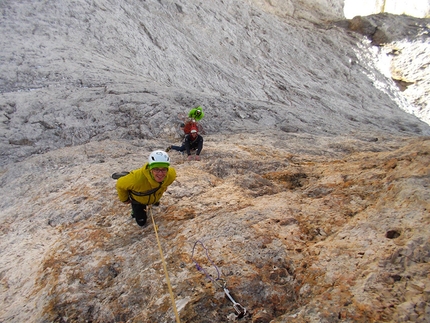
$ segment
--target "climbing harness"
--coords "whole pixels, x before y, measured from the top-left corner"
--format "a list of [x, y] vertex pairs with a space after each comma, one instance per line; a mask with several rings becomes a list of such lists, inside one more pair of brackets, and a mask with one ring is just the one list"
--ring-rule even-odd
[[150, 190], [144, 192], [140, 192], [131, 190], [130, 192], [134, 195], [139, 196], [148, 196], [153, 194], [158, 191], [161, 187], [161, 182], [160, 185], [157, 187]]
[[[157, 187], [144, 192], [135, 191], [131, 190], [128, 191], [129, 195], [129, 199], [135, 204], [142, 204], [142, 203], [135, 200], [132, 195], [141, 197], [146, 196], [151, 196], [147, 198], [149, 200], [145, 203], [147, 204], [151, 203], [151, 197], [153, 197], [155, 202], [156, 198], [155, 194], [161, 187], [162, 183], [159, 183], [159, 186]], [[129, 174], [131, 172], [125, 171], [122, 172], [114, 173], [113, 172], [112, 177], [114, 179], [118, 179]]]
[[[220, 273], [219, 269], [212, 260], [209, 256], [208, 250], [203, 243], [198, 239], [193, 246], [192, 255], [192, 259], [198, 271], [204, 273], [206, 277], [210, 280], [217, 286], [223, 289], [224, 292], [228, 299], [233, 303], [233, 307], [237, 315], [237, 319], [243, 318], [247, 313], [246, 308], [239, 303], [235, 301], [231, 295], [229, 290], [227, 288], [225, 280], [220, 278]], [[197, 244], [201, 244], [205, 251], [206, 256], [211, 265], [214, 267], [217, 273], [217, 277], [215, 278], [210, 275], [194, 258], [194, 254]]]
[[158, 235], [157, 228], [152, 212], [151, 204], [146, 207], [148, 212], [151, 216], [155, 233], [162, 262], [168, 287], [172, 304], [173, 309], [177, 323], [180, 323], [180, 320], [175, 301], [170, 281], [168, 273], [166, 264], [163, 253]]

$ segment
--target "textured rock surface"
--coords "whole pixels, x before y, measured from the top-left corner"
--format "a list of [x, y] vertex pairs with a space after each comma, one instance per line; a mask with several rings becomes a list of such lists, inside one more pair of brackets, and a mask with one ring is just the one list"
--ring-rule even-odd
[[430, 17], [430, 2], [425, 0], [412, 0], [407, 2], [400, 0], [363, 0], [359, 2], [352, 0], [345, 0], [344, 7], [344, 14], [346, 18], [352, 18], [359, 15], [364, 16], [381, 13], [388, 13], [398, 15], [407, 15], [420, 18]]
[[[250, 311], [240, 322], [429, 322], [429, 178], [430, 126], [405, 110], [416, 110], [379, 66], [381, 55], [364, 36], [349, 30], [350, 22], [319, 24], [272, 15], [267, 3], [236, 1], [95, 1], [2, 1], [1, 31], [0, 74], [1, 139], [0, 262], [0, 322], [175, 322], [152, 222], [142, 229], [131, 219], [129, 207], [118, 202], [111, 173], [141, 167], [149, 152], [179, 141], [178, 117], [196, 104], [204, 105], [205, 146], [201, 162], [186, 162], [181, 153], [170, 153], [179, 177], [153, 211], [177, 306], [182, 322], [235, 322], [233, 305], [217, 287], [194, 266], [192, 254], [196, 241], [202, 241], [235, 299]], [[215, 277], [218, 273], [198, 244], [193, 259]], [[315, 9], [311, 16], [326, 17]], [[411, 39], [399, 36], [406, 46]], [[304, 10], [299, 1], [290, 4]]]
[[[428, 315], [429, 225], [429, 141], [421, 139], [382, 138], [377, 141], [364, 137], [359, 139], [315, 137], [308, 135], [282, 135], [273, 133], [271, 142], [261, 135], [245, 134], [230, 136], [227, 144], [223, 144], [224, 135], [208, 136], [203, 162], [186, 163], [180, 154], [171, 154], [179, 176], [154, 212], [179, 312], [183, 322], [228, 322], [234, 318], [232, 305], [210, 281], [194, 267], [191, 257], [194, 242], [202, 240], [236, 300], [248, 309], [251, 315], [241, 320], [248, 322], [312, 322], [355, 321], [426, 322]], [[68, 148], [33, 157], [10, 168], [2, 177], [2, 188], [8, 192], [2, 202], [2, 296], [3, 300], [2, 319], [18, 323], [31, 317], [33, 321], [96, 322], [170, 322], [174, 320], [152, 224], [140, 230], [131, 218], [129, 209], [116, 201], [110, 172], [140, 166], [143, 151], [150, 151], [159, 142], [113, 142], [109, 141]], [[216, 271], [207, 260], [203, 248], [195, 248], [195, 260], [216, 278]]]
[[406, 16], [399, 16], [387, 14], [379, 14], [366, 17], [357, 16], [352, 19], [349, 24], [349, 28], [362, 34], [368, 37], [374, 45], [378, 46], [386, 59], [385, 63], [386, 67], [386, 75], [391, 77], [396, 83], [404, 96], [413, 107], [406, 110], [416, 115], [422, 120], [430, 124], [430, 39], [430, 19], [418, 19]]

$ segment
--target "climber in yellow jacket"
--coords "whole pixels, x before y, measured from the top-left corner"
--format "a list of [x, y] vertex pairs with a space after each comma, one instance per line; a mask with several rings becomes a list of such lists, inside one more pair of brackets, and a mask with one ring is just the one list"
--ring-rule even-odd
[[151, 153], [146, 164], [141, 168], [130, 172], [126, 175], [118, 179], [116, 187], [120, 201], [124, 203], [131, 203], [132, 211], [132, 215], [139, 226], [144, 226], [147, 219], [146, 209], [147, 205], [153, 204], [158, 205], [160, 200], [168, 186], [172, 184], [176, 177], [176, 172], [174, 168], [170, 166], [170, 158], [166, 152], [159, 150]]

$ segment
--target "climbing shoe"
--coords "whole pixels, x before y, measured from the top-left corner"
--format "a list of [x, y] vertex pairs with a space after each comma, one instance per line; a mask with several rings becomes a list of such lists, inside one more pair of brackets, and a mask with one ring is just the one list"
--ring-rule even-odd
[[146, 224], [147, 220], [146, 206], [145, 204], [145, 209], [140, 210], [142, 211], [137, 212], [134, 214], [135, 220], [138, 225], [142, 227]]
[[135, 219], [137, 224], [142, 227], [143, 226], [146, 224], [146, 218], [137, 218]]
[[122, 172], [112, 174], [112, 178], [114, 179], [118, 179], [130, 173], [126, 171]]

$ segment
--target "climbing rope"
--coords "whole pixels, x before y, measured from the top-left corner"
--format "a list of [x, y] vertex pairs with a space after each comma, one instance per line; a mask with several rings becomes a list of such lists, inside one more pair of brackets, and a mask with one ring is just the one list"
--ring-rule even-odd
[[[236, 312], [237, 316], [239, 319], [243, 317], [247, 314], [247, 310], [240, 304], [234, 300], [226, 286], [226, 282], [220, 278], [220, 273], [219, 269], [212, 260], [209, 256], [208, 250], [203, 243], [198, 239], [193, 246], [192, 255], [192, 260], [196, 266], [197, 270], [204, 273], [208, 279], [209, 279], [217, 286], [223, 289], [225, 294], [228, 298], [233, 304], [233, 307]], [[194, 254], [197, 244], [201, 244], [205, 251], [206, 256], [210, 263], [215, 269], [217, 274], [216, 278], [212, 277], [194, 258]]]
[[173, 308], [177, 323], [180, 323], [180, 319], [178, 314], [174, 297], [168, 273], [166, 264], [163, 253], [158, 235], [157, 228], [152, 212], [151, 204], [146, 207], [148, 211], [151, 216], [156, 237], [160, 254], [161, 259], [162, 261], [166, 279], [168, 287]]
[[[193, 247], [192, 254], [192, 261], [195, 263], [197, 270], [204, 273], [208, 279], [210, 279], [213, 283], [219, 287], [224, 288], [222, 287], [226, 284], [225, 283], [220, 277], [220, 273], [219, 269], [212, 260], [209, 256], [209, 254], [208, 250], [203, 243], [200, 240], [196, 241]], [[215, 269], [217, 273], [217, 278], [215, 279], [202, 267], [200, 266], [194, 258], [194, 254], [197, 244], [201, 244], [205, 251], [207, 259], [208, 259], [211, 264]], [[221, 285], [219, 281], [223, 282], [222, 283]]]

